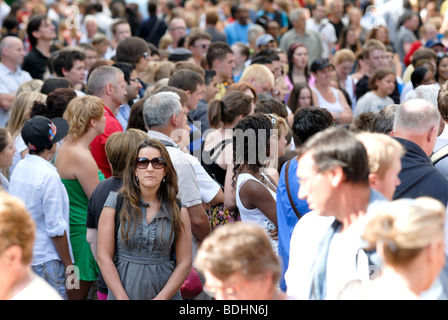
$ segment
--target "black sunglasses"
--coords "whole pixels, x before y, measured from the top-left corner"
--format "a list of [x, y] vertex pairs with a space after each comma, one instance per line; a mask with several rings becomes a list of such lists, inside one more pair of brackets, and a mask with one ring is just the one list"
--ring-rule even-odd
[[135, 160], [135, 164], [138, 169], [146, 169], [150, 162], [154, 169], [160, 169], [165, 167], [166, 163], [162, 157], [158, 157], [151, 159], [150, 159], [143, 157], [139, 157]]

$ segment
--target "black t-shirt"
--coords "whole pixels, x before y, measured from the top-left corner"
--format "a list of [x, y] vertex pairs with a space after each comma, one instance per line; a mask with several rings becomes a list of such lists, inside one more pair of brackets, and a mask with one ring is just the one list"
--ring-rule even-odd
[[[121, 188], [123, 180], [120, 178], [115, 177], [111, 177], [100, 182], [92, 194], [89, 202], [87, 214], [87, 219], [86, 224], [87, 228], [93, 228], [97, 229], [100, 216], [104, 206], [104, 204], [111, 191], [115, 191], [115, 192]], [[99, 271], [98, 278], [98, 291], [106, 295], [108, 292], [107, 286], [102, 276], [101, 271]]]
[[22, 70], [29, 72], [33, 79], [38, 79], [43, 80], [45, 74], [47, 70], [47, 64], [48, 58], [35, 48], [34, 48], [25, 56], [22, 68]]

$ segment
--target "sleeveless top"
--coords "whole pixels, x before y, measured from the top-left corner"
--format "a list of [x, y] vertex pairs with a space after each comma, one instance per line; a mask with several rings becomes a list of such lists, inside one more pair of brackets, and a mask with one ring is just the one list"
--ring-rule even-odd
[[[99, 268], [93, 255], [89, 244], [86, 239], [87, 227], [86, 228], [87, 216], [87, 210], [89, 202], [89, 199], [86, 195], [80, 183], [77, 179], [61, 179], [61, 180], [65, 187], [69, 198], [69, 208], [70, 212], [69, 216], [70, 226], [70, 240], [72, 247], [74, 263], [79, 269], [79, 279], [86, 281], [96, 281], [98, 276]], [[104, 175], [99, 172], [100, 181], [104, 179]]]
[[[220, 142], [214, 147], [208, 151], [203, 150], [203, 165], [206, 170], [214, 180], [220, 184], [222, 189], [224, 188], [226, 174], [226, 170], [221, 168], [216, 162], [217, 159], [228, 144], [232, 142], [232, 139], [227, 139]], [[214, 156], [212, 159], [212, 154]]]
[[[242, 186], [246, 181], [250, 180], [254, 180], [262, 185], [269, 191], [275, 201], [276, 199], [276, 193], [266, 186], [260, 181], [251, 174], [247, 173], [242, 173], [237, 176], [236, 191], [236, 202], [241, 218], [242, 222], [250, 222], [255, 223], [266, 229], [268, 232], [274, 229], [275, 225], [264, 215], [260, 209], [256, 208], [252, 209], [248, 209], [244, 207], [240, 198], [240, 190]], [[270, 238], [271, 243], [276, 253], [278, 252], [278, 240], [274, 240]], [[272, 184], [268, 178], [262, 173], [262, 175], [268, 182]]]
[[336, 113], [340, 113], [344, 111], [344, 109], [340, 103], [339, 99], [338, 90], [332, 87], [331, 88], [332, 92], [336, 99], [336, 102], [332, 103], [327, 101], [314, 86], [310, 88], [316, 93], [318, 101], [317, 102], [319, 107], [324, 108], [331, 112]]
[[[152, 299], [162, 290], [172, 274], [175, 268], [175, 263], [172, 256], [174, 243], [175, 239], [171, 235], [172, 222], [170, 217], [167, 213], [168, 209], [163, 203], [159, 210], [149, 223], [146, 220], [146, 209], [143, 205], [139, 205], [142, 215], [141, 221], [137, 225], [134, 233], [131, 233], [134, 227], [131, 221], [125, 222], [126, 226], [130, 223], [130, 230], [128, 243], [122, 238], [121, 233], [122, 223], [118, 226], [115, 248], [116, 248], [114, 262], [121, 281], [128, 296], [131, 300], [148, 300]], [[111, 208], [116, 209], [117, 205], [117, 193], [112, 190], [104, 205]], [[173, 295], [172, 300], [182, 300], [180, 290]], [[108, 295], [108, 300], [116, 300], [110, 289]]]

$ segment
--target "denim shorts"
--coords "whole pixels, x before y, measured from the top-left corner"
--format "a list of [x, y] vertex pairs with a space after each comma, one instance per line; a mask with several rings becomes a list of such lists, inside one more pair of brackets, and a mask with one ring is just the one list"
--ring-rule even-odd
[[65, 268], [62, 262], [58, 260], [52, 260], [42, 264], [31, 266], [34, 272], [45, 280], [53, 287], [57, 290], [63, 299], [67, 300], [68, 298], [67, 294], [66, 285]]

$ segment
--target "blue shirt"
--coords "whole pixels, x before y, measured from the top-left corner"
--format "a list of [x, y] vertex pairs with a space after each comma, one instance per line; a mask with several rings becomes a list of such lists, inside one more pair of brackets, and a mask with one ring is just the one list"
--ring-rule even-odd
[[236, 22], [231, 23], [226, 26], [224, 30], [227, 36], [227, 42], [229, 46], [233, 45], [234, 43], [241, 42], [247, 45], [249, 44], [248, 35], [248, 31], [252, 23], [248, 23], [245, 25], [241, 25], [238, 21], [234, 21]]
[[[280, 286], [282, 290], [286, 291], [286, 285], [284, 275], [288, 267], [289, 260], [290, 242], [291, 236], [298, 219], [290, 203], [285, 182], [285, 174], [286, 162], [281, 169], [277, 191], [277, 197], [276, 201], [277, 205], [278, 242], [278, 250], [282, 265], [282, 273], [280, 282]], [[296, 173], [298, 163], [295, 157], [290, 162], [288, 175], [289, 185], [292, 198], [297, 209], [302, 216], [310, 211], [306, 200], [300, 200], [298, 197], [299, 186], [300, 187]]]
[[[31, 75], [27, 71], [21, 70], [18, 66], [15, 72], [14, 72], [9, 69], [4, 65], [0, 62], [0, 94], [11, 94], [16, 92], [20, 86], [24, 82], [32, 80]], [[9, 118], [9, 112], [2, 109], [0, 109], [0, 126], [5, 127], [7, 122]]]
[[118, 113], [116, 117], [117, 119], [120, 123], [124, 131], [127, 129], [128, 122], [130, 114], [131, 108], [127, 102], [126, 104], [120, 105], [119, 108]]
[[51, 163], [36, 155], [27, 154], [23, 160], [18, 163], [12, 174], [10, 184], [10, 193], [23, 201], [36, 224], [36, 237], [33, 249], [33, 260], [31, 265], [38, 265], [53, 260], [61, 260], [58, 254], [51, 238], [58, 236], [62, 236], [66, 233], [69, 243], [70, 254], [73, 259], [69, 238], [70, 233], [69, 228], [69, 201], [67, 192], [56, 169]]

